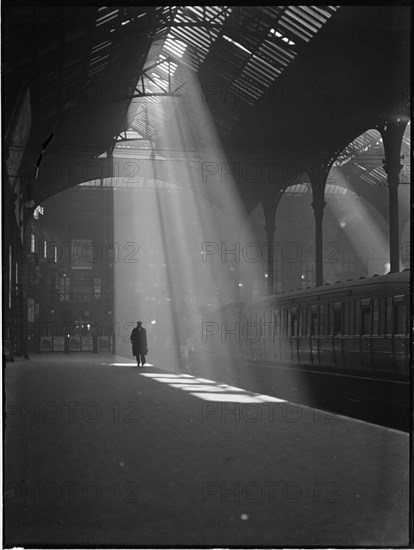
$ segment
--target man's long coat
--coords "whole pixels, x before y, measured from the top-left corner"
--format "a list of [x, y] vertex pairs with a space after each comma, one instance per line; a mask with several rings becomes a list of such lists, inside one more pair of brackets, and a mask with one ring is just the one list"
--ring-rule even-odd
[[148, 352], [147, 338], [146, 333], [146, 329], [142, 327], [141, 328], [135, 327], [131, 333], [132, 351], [132, 356], [142, 355], [146, 355]]

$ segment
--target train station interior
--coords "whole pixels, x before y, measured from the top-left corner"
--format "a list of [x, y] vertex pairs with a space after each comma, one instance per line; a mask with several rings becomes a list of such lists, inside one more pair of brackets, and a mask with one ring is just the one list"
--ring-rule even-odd
[[412, 395], [410, 363], [410, 75], [410, 5], [355, 6], [58, 6], [6, 2], [2, 6], [2, 298], [4, 547], [322, 547], [407, 547], [413, 542], [409, 439], [412, 425]]

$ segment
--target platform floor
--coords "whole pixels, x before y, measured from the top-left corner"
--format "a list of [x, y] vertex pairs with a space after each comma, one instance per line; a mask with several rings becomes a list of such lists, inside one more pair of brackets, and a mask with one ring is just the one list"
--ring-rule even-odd
[[391, 547], [408, 545], [409, 463], [409, 434], [213, 382], [149, 366], [138, 369], [131, 360], [111, 355], [34, 355], [30, 360], [7, 363], [3, 379], [6, 403], [4, 450], [5, 490], [4, 546], [46, 547], [67, 546], [185, 546], [358, 547], [362, 546]]

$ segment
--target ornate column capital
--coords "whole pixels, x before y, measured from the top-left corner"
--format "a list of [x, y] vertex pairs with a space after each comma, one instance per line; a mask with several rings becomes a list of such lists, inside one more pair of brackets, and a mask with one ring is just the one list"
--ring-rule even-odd
[[311, 205], [314, 211], [315, 215], [319, 214], [323, 214], [324, 208], [325, 207], [327, 203], [324, 201], [323, 196], [322, 198], [318, 198], [311, 203]]

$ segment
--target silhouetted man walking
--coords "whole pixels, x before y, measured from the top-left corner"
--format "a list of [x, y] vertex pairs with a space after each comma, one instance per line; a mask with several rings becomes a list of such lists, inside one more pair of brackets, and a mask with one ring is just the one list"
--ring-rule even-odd
[[142, 322], [138, 320], [137, 325], [133, 330], [130, 337], [132, 344], [132, 353], [136, 358], [138, 368], [141, 362], [143, 367], [146, 361], [145, 355], [148, 353], [147, 337], [146, 334], [146, 329], [142, 327]]

